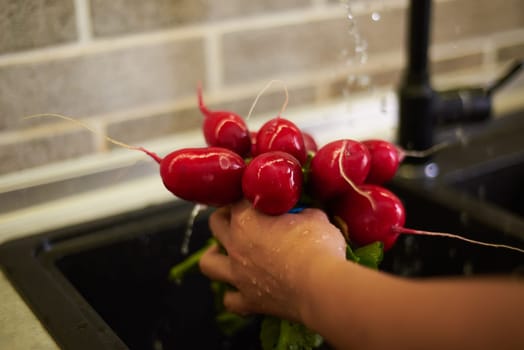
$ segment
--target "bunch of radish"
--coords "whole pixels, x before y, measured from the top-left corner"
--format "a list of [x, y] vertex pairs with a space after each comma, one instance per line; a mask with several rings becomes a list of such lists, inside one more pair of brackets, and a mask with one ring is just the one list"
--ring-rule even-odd
[[196, 203], [217, 207], [228, 205], [246, 197], [257, 210], [269, 215], [279, 215], [304, 206], [314, 206], [326, 210], [330, 216], [342, 221], [347, 240], [354, 245], [360, 246], [379, 241], [388, 249], [393, 245], [405, 220], [404, 209], [400, 200], [392, 193], [381, 186], [393, 177], [403, 157], [403, 152], [393, 144], [383, 140], [369, 140], [361, 142], [349, 139], [336, 140], [319, 148], [311, 135], [303, 131], [293, 122], [278, 115], [261, 126], [259, 130], [249, 130], [246, 121], [238, 114], [228, 111], [212, 111], [205, 106], [200, 85], [198, 91], [198, 105], [204, 117], [202, 128], [207, 147], [179, 149], [162, 158], [140, 147], [160, 164], [160, 174], [166, 188], [179, 198]]
[[174, 151], [163, 158], [143, 148], [137, 148], [154, 158], [160, 165], [160, 174], [166, 188], [179, 198], [196, 203], [217, 207], [231, 204], [243, 198], [249, 200], [256, 209], [268, 215], [280, 215], [306, 206], [322, 208], [342, 230], [349, 244], [353, 246], [362, 246], [381, 241], [385, 250], [390, 249], [401, 233], [446, 236], [492, 246], [498, 245], [473, 241], [456, 235], [415, 230], [404, 228], [405, 210], [400, 199], [383, 185], [392, 179], [405, 156], [424, 156], [425, 154], [408, 153], [388, 141], [375, 139], [362, 141], [343, 139], [332, 141], [319, 148], [311, 135], [303, 131], [291, 121], [280, 116], [270, 119], [257, 130], [249, 130], [245, 120], [237, 114], [229, 111], [214, 111], [207, 108], [203, 100], [201, 86], [197, 90], [199, 108], [204, 117], [202, 128], [207, 147], [182, 149]]

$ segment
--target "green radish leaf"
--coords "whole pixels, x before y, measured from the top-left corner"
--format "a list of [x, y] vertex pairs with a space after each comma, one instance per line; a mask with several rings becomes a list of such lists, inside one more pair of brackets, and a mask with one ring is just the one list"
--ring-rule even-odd
[[352, 249], [350, 245], [348, 243], [346, 246], [346, 259], [357, 263], [360, 263], [360, 257], [355, 254]]
[[321, 336], [313, 332], [300, 323], [293, 322], [285, 320], [280, 320], [280, 334], [276, 345], [275, 350], [312, 350], [322, 344], [323, 340]]
[[204, 246], [194, 253], [189, 256], [184, 260], [171, 268], [169, 272], [169, 279], [177, 283], [181, 283], [185, 275], [190, 272], [196, 270], [201, 257], [206, 250], [213, 244], [217, 242], [214, 238], [210, 238]]
[[375, 242], [368, 245], [359, 248], [354, 251], [355, 256], [358, 258], [358, 263], [365, 266], [375, 269], [378, 269], [379, 265], [383, 259], [384, 254], [383, 251], [383, 242]]
[[261, 326], [260, 337], [262, 348], [264, 350], [272, 350], [276, 347], [280, 334], [280, 324], [281, 320], [277, 318], [269, 316], [265, 316], [262, 322]]
[[232, 336], [242, 329], [247, 326], [250, 320], [249, 318], [243, 317], [233, 313], [225, 311], [217, 314], [215, 319], [220, 330], [227, 336]]

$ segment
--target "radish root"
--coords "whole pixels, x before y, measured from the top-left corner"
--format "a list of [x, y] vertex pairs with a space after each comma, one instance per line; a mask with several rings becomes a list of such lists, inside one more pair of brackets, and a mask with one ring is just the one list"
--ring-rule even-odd
[[449, 142], [444, 142], [437, 144], [425, 150], [418, 151], [416, 150], [408, 150], [400, 149], [399, 156], [400, 154], [400, 160], [402, 161], [406, 156], [410, 157], [419, 158], [424, 158], [429, 156], [445, 148], [450, 146], [452, 144]]
[[371, 195], [368, 193], [358, 188], [353, 181], [349, 178], [345, 172], [343, 167], [342, 160], [347, 143], [347, 141], [344, 141], [343, 146], [341, 149], [338, 159], [339, 172], [343, 179], [350, 185], [352, 189], [360, 195], [364, 197], [369, 201], [372, 208], [374, 211], [376, 208], [375, 203]]
[[524, 254], [524, 249], [518, 248], [513, 246], [501, 244], [489, 243], [471, 239], [458, 235], [442, 232], [435, 232], [420, 230], [411, 229], [402, 227], [394, 227], [393, 230], [397, 233], [401, 233], [418, 235], [435, 236], [444, 237], [457, 239], [465, 241], [469, 243], [496, 248], [502, 248], [516, 251]]
[[278, 117], [280, 117], [284, 112], [287, 107], [289, 99], [289, 94], [287, 86], [284, 81], [280, 80], [270, 80], [265, 86], [257, 95], [255, 98], [247, 116], [246, 119], [248, 121], [251, 116], [253, 111], [260, 98], [271, 85], [276, 82], [282, 83], [284, 88], [285, 94], [285, 99], [280, 111], [279, 112]]
[[142, 147], [130, 145], [114, 139], [106, 135], [101, 135], [99, 131], [96, 130], [90, 126], [86, 123], [71, 117], [59, 114], [53, 113], [44, 113], [40, 114], [36, 114], [24, 117], [21, 119], [33, 119], [37, 118], [50, 117], [62, 119], [73, 123], [95, 134], [103, 137], [107, 141], [117, 146], [132, 150], [137, 150], [143, 152], [154, 159], [157, 163], [161, 162], [162, 158], [155, 153], [148, 150]]

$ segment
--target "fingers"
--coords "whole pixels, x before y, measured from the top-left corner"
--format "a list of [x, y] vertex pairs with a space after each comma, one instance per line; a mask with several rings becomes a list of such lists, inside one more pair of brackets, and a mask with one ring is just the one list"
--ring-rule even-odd
[[225, 255], [220, 252], [219, 246], [215, 244], [209, 248], [201, 257], [199, 263], [199, 267], [203, 274], [214, 280], [226, 282], [232, 282], [233, 278], [230, 262], [229, 258]]
[[237, 314], [242, 315], [247, 315], [254, 312], [246, 301], [240, 292], [232, 291], [227, 291], [224, 295], [223, 303], [226, 309]]
[[212, 213], [209, 219], [209, 226], [213, 234], [224, 246], [228, 246], [228, 233], [230, 229], [231, 212], [229, 207], [224, 207], [218, 209]]

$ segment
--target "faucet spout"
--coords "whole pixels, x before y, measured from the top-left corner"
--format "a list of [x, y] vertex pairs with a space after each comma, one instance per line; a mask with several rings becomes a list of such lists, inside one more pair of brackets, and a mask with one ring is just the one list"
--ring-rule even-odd
[[[487, 87], [463, 87], [441, 91], [435, 91], [431, 83], [428, 54], [430, 43], [432, 4], [432, 0], [410, 0], [408, 17], [406, 66], [400, 84], [398, 95], [399, 100], [398, 143], [405, 150], [424, 151], [434, 146], [435, 129], [439, 126], [461, 123], [481, 122], [490, 118], [492, 114], [492, 94], [520, 71], [524, 65], [524, 60], [517, 60], [503, 76]], [[428, 164], [430, 156], [426, 158], [406, 158], [405, 162], [413, 164]]]

